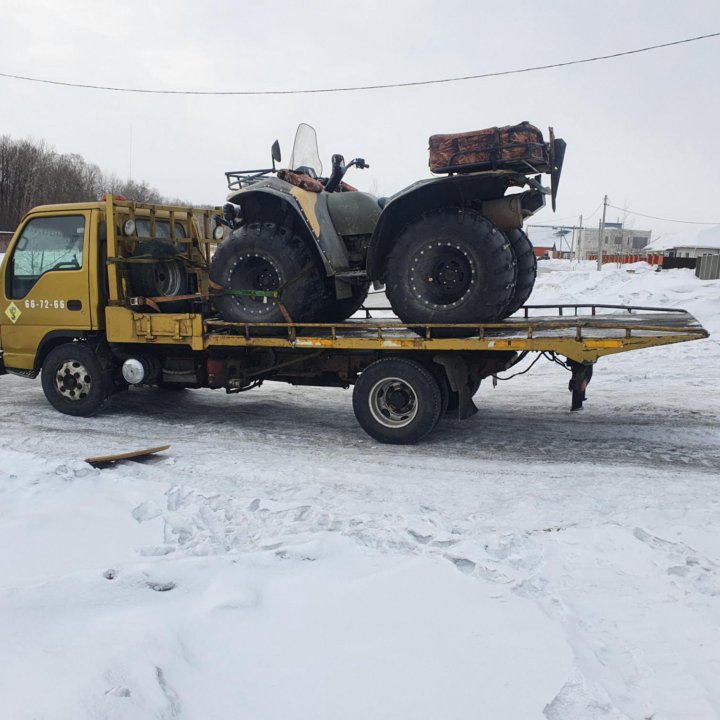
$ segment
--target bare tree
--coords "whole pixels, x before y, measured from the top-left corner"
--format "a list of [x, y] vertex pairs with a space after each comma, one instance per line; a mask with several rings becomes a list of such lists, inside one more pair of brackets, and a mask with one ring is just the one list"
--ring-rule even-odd
[[82, 156], [75, 154], [59, 154], [43, 141], [17, 140], [5, 135], [0, 137], [0, 229], [14, 229], [27, 211], [37, 205], [86, 201], [99, 199], [105, 193], [117, 194], [139, 202], [160, 203], [171, 202], [144, 181], [124, 180], [114, 175], [104, 173], [95, 165], [87, 162]]

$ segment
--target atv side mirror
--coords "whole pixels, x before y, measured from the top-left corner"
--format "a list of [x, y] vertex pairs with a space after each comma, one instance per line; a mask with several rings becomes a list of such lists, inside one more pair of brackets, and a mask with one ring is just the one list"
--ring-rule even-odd
[[277, 163], [281, 162], [281, 152], [279, 142], [277, 139], [272, 145], [271, 150], [271, 156], [274, 164], [276, 161]]

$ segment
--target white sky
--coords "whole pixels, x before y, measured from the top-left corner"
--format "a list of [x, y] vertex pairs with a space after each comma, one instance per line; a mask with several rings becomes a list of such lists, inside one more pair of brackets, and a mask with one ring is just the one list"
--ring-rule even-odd
[[[527, 120], [544, 129], [550, 124], [569, 144], [555, 217], [548, 208], [532, 218], [534, 223], [576, 222], [581, 213], [596, 227], [603, 194], [615, 205], [666, 218], [720, 222], [720, 163], [716, 128], [720, 111], [720, 37], [614, 60], [518, 75], [433, 86], [348, 93], [270, 97], [201, 97], [128, 94], [58, 87], [0, 78], [0, 133], [46, 140], [60, 152], [76, 152], [110, 172], [150, 182], [164, 194], [197, 203], [222, 203], [226, 192], [223, 171], [268, 165], [270, 143], [277, 137], [288, 160], [295, 126], [302, 120], [316, 126], [326, 169], [332, 153], [364, 157], [372, 168], [349, 173], [348, 181], [363, 189], [387, 195], [428, 174], [427, 137], [434, 133], [463, 131]], [[582, 2], [578, 0], [500, 3], [463, 0], [261, 2], [166, 0], [113, 3], [84, 0], [0, 0], [0, 72], [74, 82], [145, 88], [216, 90], [258, 90], [324, 87], [411, 81], [506, 70], [612, 53], [720, 31], [719, 0]], [[703, 228], [627, 216], [627, 222], [667, 242], [691, 241]], [[623, 214], [610, 209], [607, 220], [615, 221]]]

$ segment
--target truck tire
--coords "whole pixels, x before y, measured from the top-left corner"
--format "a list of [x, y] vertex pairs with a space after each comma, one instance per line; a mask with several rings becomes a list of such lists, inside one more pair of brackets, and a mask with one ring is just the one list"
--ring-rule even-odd
[[[306, 242], [291, 229], [269, 222], [255, 222], [237, 229], [217, 250], [212, 260], [209, 275], [212, 282], [228, 290], [279, 291], [279, 298], [294, 323], [312, 322], [317, 315], [321, 301], [324, 283], [318, 259]], [[213, 301], [223, 320], [241, 323], [283, 323], [287, 322], [274, 298], [257, 298], [229, 295], [218, 295]], [[262, 328], [252, 331], [259, 335], [285, 334], [284, 328]]]
[[510, 316], [526, 303], [532, 292], [537, 274], [537, 261], [533, 247], [527, 235], [520, 228], [509, 232], [507, 236], [514, 254], [517, 266], [517, 277], [512, 297], [505, 312], [506, 316]]
[[[441, 208], [424, 214], [407, 225], [400, 234], [388, 257], [386, 276], [388, 298], [394, 311], [403, 322], [424, 324], [487, 323], [503, 319], [514, 288], [516, 269], [513, 254], [506, 236], [489, 221], [474, 210], [457, 208]], [[475, 329], [443, 328], [432, 332], [437, 337], [460, 337], [475, 334]]]
[[344, 299], [338, 299], [334, 297], [334, 282], [329, 294], [323, 301], [315, 322], [324, 323], [330, 323], [341, 322], [355, 314], [364, 303], [368, 295], [370, 284], [364, 283], [352, 286], [352, 297]]
[[[179, 250], [172, 242], [160, 240], [139, 241], [134, 252], [134, 256], [149, 255], [159, 260], [153, 263], [129, 263], [128, 268], [128, 274], [132, 293], [137, 296], [148, 297], [173, 297], [188, 294], [188, 282], [187, 269], [181, 259], [168, 259], [179, 255]], [[187, 310], [187, 301], [182, 301], [157, 303], [160, 310], [166, 312], [183, 312]]]
[[41, 377], [42, 388], [47, 399], [56, 410], [68, 415], [85, 417], [93, 415], [105, 406], [114, 390], [111, 375], [102, 365], [94, 351], [83, 342], [71, 342], [59, 346], [50, 351], [43, 362]]
[[442, 408], [442, 397], [440, 387], [433, 373], [421, 364], [413, 360], [391, 357], [375, 361], [360, 374], [353, 391], [353, 408], [359, 424], [370, 436], [383, 443], [398, 444], [414, 444], [431, 432], [438, 423]]

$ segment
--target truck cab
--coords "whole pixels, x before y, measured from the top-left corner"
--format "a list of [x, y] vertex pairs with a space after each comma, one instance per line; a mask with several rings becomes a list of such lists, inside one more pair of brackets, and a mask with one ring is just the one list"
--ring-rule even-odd
[[103, 285], [99, 280], [104, 273], [104, 247], [100, 239], [99, 227], [104, 220], [100, 203], [40, 206], [25, 217], [11, 240], [0, 271], [0, 304], [2, 311], [0, 318], [0, 342], [3, 366], [33, 377], [37, 375], [43, 356], [56, 344], [102, 331], [105, 327]]

